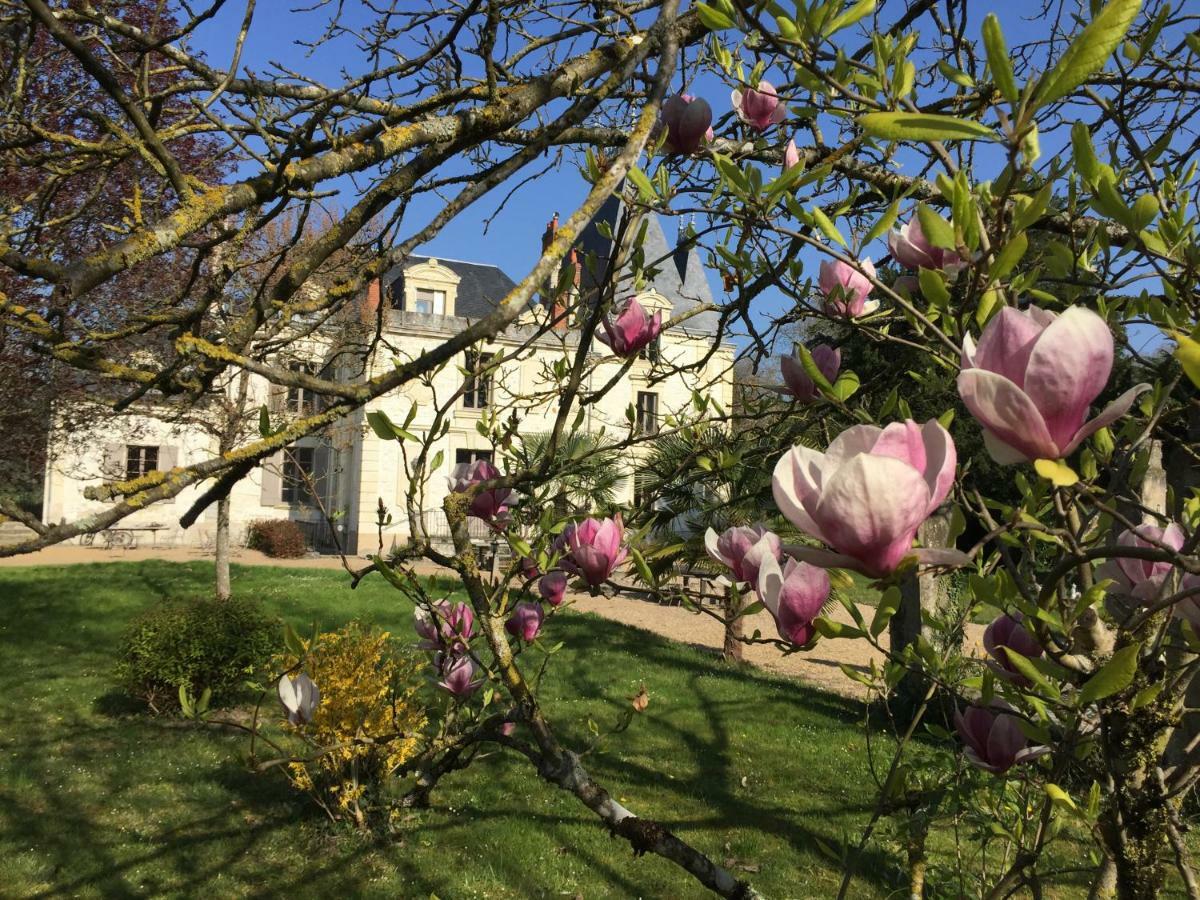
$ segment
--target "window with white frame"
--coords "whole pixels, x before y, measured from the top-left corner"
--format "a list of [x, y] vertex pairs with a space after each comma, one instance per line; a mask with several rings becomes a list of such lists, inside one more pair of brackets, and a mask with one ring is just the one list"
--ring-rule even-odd
[[446, 291], [414, 286], [413, 293], [412, 311], [426, 314], [445, 315]]
[[139, 478], [159, 468], [159, 447], [146, 445], [126, 445], [125, 476], [127, 480]]

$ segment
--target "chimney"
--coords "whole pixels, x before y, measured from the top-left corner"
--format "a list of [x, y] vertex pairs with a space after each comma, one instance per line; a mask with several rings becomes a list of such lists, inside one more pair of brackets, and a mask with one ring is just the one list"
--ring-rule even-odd
[[381, 300], [381, 284], [379, 278], [373, 278], [368, 282], [365, 295], [361, 303], [360, 314], [364, 325], [374, 326], [380, 314]]
[[[577, 296], [580, 283], [582, 266], [576, 250], [573, 246], [566, 256], [560, 273], [548, 286], [548, 293], [543, 298], [543, 304], [548, 307], [556, 330], [565, 331], [568, 326], [565, 304], [559, 290], [559, 286], [569, 266], [572, 271], [571, 283]], [[556, 211], [547, 225], [542, 237], [542, 253], [546, 253], [554, 239], [558, 226], [558, 215]]]

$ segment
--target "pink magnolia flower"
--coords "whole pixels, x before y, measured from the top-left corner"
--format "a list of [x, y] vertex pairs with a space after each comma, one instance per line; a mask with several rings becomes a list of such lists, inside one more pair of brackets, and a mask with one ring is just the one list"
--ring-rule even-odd
[[1027, 658], [1036, 658], [1042, 655], [1043, 649], [1034, 637], [1022, 625], [1023, 615], [1018, 611], [1015, 616], [1001, 614], [986, 627], [983, 637], [983, 643], [986, 651], [992, 658], [989, 662], [989, 667], [1001, 677], [1014, 682], [1027, 682], [1010, 660], [1008, 653], [1010, 649]]
[[1086, 423], [1089, 407], [1106, 385], [1113, 363], [1113, 338], [1106, 322], [1094, 312], [1081, 307], [1070, 307], [1059, 316], [1032, 306], [1025, 312], [1008, 306], [995, 315], [983, 330], [977, 349], [969, 335], [964, 338], [961, 371], [957, 380], [958, 390], [967, 408], [983, 427], [985, 444], [991, 456], [1001, 464], [1068, 457], [1090, 434], [1124, 416], [1138, 395], [1150, 387], [1138, 384], [1108, 405], [1099, 415]]
[[582, 577], [590, 586], [596, 587], [604, 583], [612, 573], [627, 558], [628, 550], [623, 546], [624, 532], [622, 519], [619, 513], [612, 517], [600, 520], [589, 518], [578, 524], [569, 526], [564, 530], [561, 540], [568, 553], [562, 561], [563, 568]]
[[[785, 386], [799, 402], [809, 402], [815, 398], [817, 393], [816, 384], [806, 371], [800, 359], [794, 355], [788, 355], [781, 358], [781, 370]], [[840, 350], [824, 344], [818, 344], [809, 350], [817, 368], [828, 381], [833, 382], [836, 378], [840, 368], [841, 358]]]
[[705, 543], [708, 554], [715, 560], [729, 568], [738, 582], [757, 583], [760, 567], [767, 557], [777, 560], [781, 557], [781, 542], [778, 536], [759, 524], [752, 527], [739, 526], [731, 527], [719, 535], [711, 527], [706, 531]]
[[697, 151], [703, 144], [710, 142], [715, 138], [711, 127], [712, 117], [712, 109], [705, 100], [686, 94], [679, 94], [666, 99], [661, 105], [661, 123], [668, 130], [664, 148], [669, 153], [691, 154]]
[[656, 311], [652, 317], [634, 296], [627, 298], [602, 320], [603, 333], [597, 333], [596, 339], [609, 346], [618, 356], [627, 357], [638, 352], [653, 341], [662, 330], [662, 311]]
[[566, 573], [558, 570], [549, 573], [541, 578], [538, 585], [538, 590], [542, 599], [554, 607], [560, 606], [564, 599], [568, 581]]
[[[1173, 612], [1176, 617], [1186, 620], [1191, 624], [1194, 630], [1200, 631], [1200, 592], [1179, 600], [1174, 606]], [[1188, 573], [1180, 579], [1180, 591], [1196, 590], [1200, 591], [1200, 575]]]
[[520, 559], [520, 566], [523, 577], [529, 580], [539, 577], [540, 572], [537, 563], [533, 558], [527, 556]]
[[310, 723], [320, 702], [320, 690], [307, 674], [299, 672], [294, 679], [285, 673], [280, 679], [277, 685], [277, 694], [286, 713], [288, 722], [293, 725]]
[[439, 626], [427, 610], [419, 606], [413, 610], [414, 620], [414, 629], [420, 640], [417, 645], [420, 649], [435, 650], [441, 648], [441, 635]]
[[921, 268], [943, 270], [949, 273], [957, 272], [968, 264], [956, 251], [939, 248], [931, 244], [924, 234], [918, 219], [914, 216], [908, 223], [889, 232], [888, 245], [892, 256], [900, 264], [911, 269]]
[[831, 584], [827, 572], [822, 568], [789, 558], [782, 569], [774, 557], [767, 555], [759, 570], [756, 588], [758, 595], [775, 620], [779, 634], [785, 640], [799, 646], [807, 644], [817, 635], [813, 623], [829, 599]]
[[[477, 485], [501, 477], [499, 470], [487, 459], [480, 459], [470, 463], [462, 463], [455, 466], [449, 479], [451, 492], [465, 492]], [[468, 511], [471, 515], [489, 522], [502, 516], [507, 513], [507, 502], [512, 492], [510, 488], [494, 488], [477, 493], [471, 503]]]
[[800, 156], [796, 145], [794, 139], [789, 139], [783, 154], [782, 172], [786, 173], [790, 169], [800, 163]]
[[731, 99], [732, 105], [738, 117], [744, 122], [760, 132], [783, 121], [787, 115], [787, 108], [779, 99], [773, 85], [762, 79], [756, 89], [750, 88], [733, 90]]
[[871, 278], [875, 277], [875, 268], [869, 257], [858, 261], [857, 267], [838, 260], [823, 260], [819, 268], [818, 286], [824, 297], [824, 308], [827, 314], [854, 318], [874, 311], [879, 305], [878, 301], [866, 301], [872, 287]]
[[452, 653], [463, 653], [471, 639], [475, 636], [473, 611], [468, 604], [461, 602], [451, 604], [446, 601], [441, 601], [434, 605], [434, 616], [421, 607], [414, 608], [414, 628], [420, 640], [417, 646], [422, 649], [443, 651], [448, 650]]
[[544, 614], [541, 605], [535, 602], [524, 601], [517, 603], [505, 624], [505, 630], [514, 637], [518, 637], [527, 642], [533, 641], [539, 632], [543, 622]]
[[[1170, 576], [1174, 567], [1170, 562], [1118, 557], [1107, 561], [1097, 571], [1098, 577], [1111, 579], [1116, 582], [1112, 592], [1122, 595], [1132, 597], [1148, 605], [1159, 599], [1164, 584]], [[1132, 530], [1126, 529], [1118, 536], [1117, 544], [1122, 547], [1146, 548], [1180, 550], [1185, 542], [1184, 532], [1178, 524], [1171, 522], [1165, 528], [1146, 522]]]
[[865, 425], [852, 426], [834, 439], [824, 453], [798, 444], [782, 456], [773, 471], [773, 496], [783, 514], [800, 530], [832, 547], [834, 553], [807, 547], [785, 547], [787, 553], [820, 565], [855, 569], [875, 578], [893, 572], [905, 556], [914, 555], [921, 561], [933, 563], [960, 563], [966, 559], [956, 551], [911, 548], [918, 528], [949, 494], [955, 476], [956, 452], [952, 437], [935, 419], [921, 426], [909, 420], [882, 428]]
[[455, 697], [466, 697], [473, 693], [482, 684], [483, 678], [476, 678], [478, 667], [472, 658], [468, 655], [444, 657], [441, 667], [442, 680], [437, 684]]
[[1028, 747], [1028, 740], [1020, 728], [1018, 718], [1001, 709], [987, 709], [972, 705], [965, 713], [955, 712], [956, 730], [966, 746], [965, 753], [969, 762], [981, 769], [1001, 775], [1016, 764], [1023, 763], [1049, 752], [1049, 747]]

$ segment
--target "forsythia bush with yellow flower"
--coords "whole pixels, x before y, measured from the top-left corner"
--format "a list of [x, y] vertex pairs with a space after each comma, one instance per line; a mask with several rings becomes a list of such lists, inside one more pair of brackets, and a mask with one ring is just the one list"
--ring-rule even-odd
[[[367, 827], [375, 819], [386, 816], [395, 775], [420, 748], [427, 717], [418, 695], [423, 661], [397, 648], [387, 633], [353, 621], [337, 631], [320, 634], [308, 647], [303, 662], [304, 671], [320, 686], [321, 700], [310, 723], [291, 728], [310, 745], [304, 760], [289, 764], [288, 776], [295, 787], [310, 794], [335, 821], [350, 819], [360, 827]], [[283, 659], [283, 668], [291, 669], [301, 662], [294, 655]]]

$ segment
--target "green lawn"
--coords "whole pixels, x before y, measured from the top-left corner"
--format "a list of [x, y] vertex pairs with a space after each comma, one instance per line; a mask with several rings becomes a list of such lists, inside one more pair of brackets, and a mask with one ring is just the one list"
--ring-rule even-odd
[[[209, 589], [209, 566], [146, 562], [51, 569], [0, 569], [0, 842], [0, 896], [429, 897], [698, 897], [707, 895], [675, 867], [654, 857], [636, 859], [572, 798], [537, 780], [523, 760], [498, 758], [447, 778], [434, 795], [432, 808], [412, 814], [401, 840], [386, 844], [330, 831], [317, 812], [278, 779], [253, 776], [241, 765], [244, 737], [118, 712], [110, 689], [113, 654], [125, 622], [161, 597], [197, 595]], [[545, 704], [568, 738], [584, 742], [588, 717], [609, 723], [644, 680], [652, 695], [650, 710], [588, 759], [592, 771], [636, 812], [661, 820], [714, 857], [752, 873], [753, 882], [772, 897], [828, 897], [837, 881], [836, 866], [820, 855], [815, 838], [839, 843], [844, 830], [857, 831], [870, 800], [857, 707], [850, 702], [755, 672], [729, 670], [700, 652], [591, 616], [570, 613], [555, 620], [554, 637], [567, 643], [544, 683]], [[259, 598], [293, 624], [333, 626], [357, 616], [409, 639], [411, 607], [375, 578], [351, 592], [338, 572], [293, 569], [235, 568], [235, 591]], [[897, 873], [873, 857], [856, 885], [855, 896], [882, 896], [895, 889]]]

